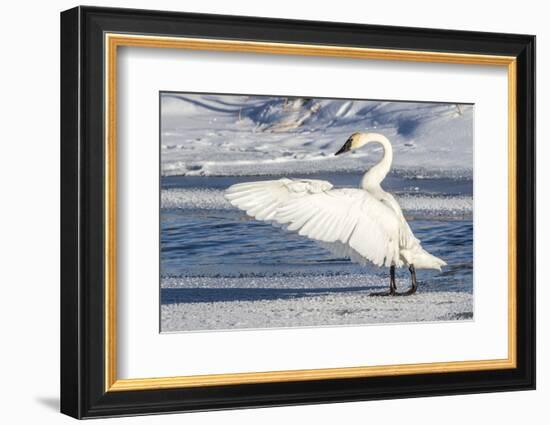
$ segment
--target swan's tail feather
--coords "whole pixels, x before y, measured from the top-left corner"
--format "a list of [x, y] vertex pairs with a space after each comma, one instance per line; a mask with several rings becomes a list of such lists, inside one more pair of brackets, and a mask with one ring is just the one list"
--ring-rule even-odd
[[419, 246], [412, 250], [402, 250], [401, 255], [405, 260], [407, 264], [412, 264], [418, 269], [435, 269], [441, 271], [441, 267], [448, 265], [445, 261], [431, 254]]

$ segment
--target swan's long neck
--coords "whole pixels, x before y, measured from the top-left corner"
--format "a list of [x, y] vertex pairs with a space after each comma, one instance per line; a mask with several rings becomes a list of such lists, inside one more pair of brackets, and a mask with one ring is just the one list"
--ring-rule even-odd
[[380, 189], [380, 185], [390, 170], [393, 158], [393, 153], [391, 143], [383, 134], [370, 133], [365, 144], [373, 142], [376, 142], [382, 145], [384, 151], [382, 159], [374, 166], [366, 172], [361, 181], [361, 187], [366, 190], [375, 190]]

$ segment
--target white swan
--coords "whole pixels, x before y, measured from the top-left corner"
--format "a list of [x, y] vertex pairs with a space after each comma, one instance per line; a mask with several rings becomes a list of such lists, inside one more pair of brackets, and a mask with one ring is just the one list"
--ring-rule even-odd
[[[353, 133], [335, 156], [359, 148], [375, 141], [384, 147], [384, 157], [363, 176], [360, 189], [342, 188], [336, 190], [330, 182], [319, 180], [282, 178], [278, 180], [252, 182], [233, 185], [226, 190], [225, 197], [233, 205], [243, 210], [255, 219], [285, 226], [287, 230], [296, 232], [318, 242], [337, 255], [348, 257], [353, 261], [362, 264], [369, 261], [376, 265], [390, 267], [390, 291], [371, 295], [409, 295], [415, 293], [417, 286], [415, 268], [438, 269], [447, 264], [423, 249], [419, 241], [412, 232], [395, 198], [379, 186], [391, 168], [393, 154], [391, 144], [385, 136], [375, 133]], [[405, 292], [397, 292], [395, 281], [395, 267], [408, 266], [411, 274], [411, 288]]]

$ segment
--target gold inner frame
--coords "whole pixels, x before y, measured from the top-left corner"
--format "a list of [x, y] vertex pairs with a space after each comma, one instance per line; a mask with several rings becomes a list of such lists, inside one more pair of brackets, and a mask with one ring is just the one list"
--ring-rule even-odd
[[[436, 52], [297, 44], [152, 36], [105, 33], [105, 141], [105, 289], [105, 391], [119, 391], [226, 385], [382, 376], [490, 370], [515, 368], [517, 363], [516, 354], [516, 284], [516, 262], [517, 244], [516, 221], [516, 58], [512, 56], [501, 56]], [[117, 183], [116, 179], [117, 93], [117, 50], [119, 46], [241, 52], [271, 54], [336, 57], [364, 59], [502, 66], [507, 68], [508, 76], [508, 357], [504, 359], [370, 366], [238, 373], [184, 376], [119, 379], [117, 377], [116, 268], [117, 263], [116, 240]]]

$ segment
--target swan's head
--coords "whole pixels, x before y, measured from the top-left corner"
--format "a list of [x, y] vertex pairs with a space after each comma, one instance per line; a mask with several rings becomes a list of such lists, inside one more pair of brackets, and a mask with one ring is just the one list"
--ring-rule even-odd
[[357, 149], [362, 147], [370, 141], [372, 141], [371, 133], [356, 132], [351, 135], [347, 140], [343, 146], [334, 154], [339, 155], [343, 153]]

